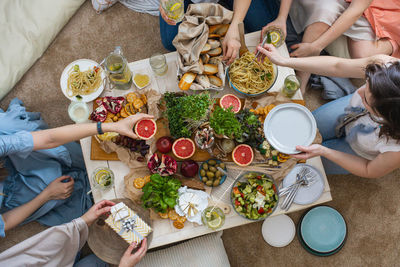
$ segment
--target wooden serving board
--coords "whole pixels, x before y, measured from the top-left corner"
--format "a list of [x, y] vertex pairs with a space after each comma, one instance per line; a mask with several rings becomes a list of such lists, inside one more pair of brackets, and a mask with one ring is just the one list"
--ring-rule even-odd
[[[115, 152], [111, 153], [106, 153], [100, 146], [97, 140], [92, 136], [91, 145], [91, 154], [90, 159], [93, 160], [119, 161], [117, 154]], [[158, 119], [157, 122], [157, 131], [155, 137], [154, 135], [155, 140], [163, 136], [169, 136], [168, 122], [164, 119]], [[196, 161], [201, 162], [207, 160], [211, 158], [210, 154], [205, 150], [201, 150], [196, 148], [195, 154], [190, 158]], [[303, 105], [305, 105], [305, 100], [292, 100], [292, 102]], [[167, 155], [173, 156], [172, 151]], [[229, 155], [229, 161], [233, 161]], [[243, 105], [244, 99], [241, 99]]]

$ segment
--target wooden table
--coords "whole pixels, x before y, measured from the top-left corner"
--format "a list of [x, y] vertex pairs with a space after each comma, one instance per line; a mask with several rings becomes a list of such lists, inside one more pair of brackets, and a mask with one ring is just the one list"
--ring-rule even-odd
[[[91, 137], [81, 139], [81, 144], [85, 162], [91, 185], [93, 187], [92, 176], [92, 172], [98, 167], [108, 167], [113, 170], [115, 177], [115, 187], [107, 191], [93, 190], [93, 197], [96, 202], [106, 199], [124, 198], [124, 176], [129, 173], [129, 168], [120, 161], [94, 161], [90, 159]], [[186, 221], [184, 229], [179, 230], [173, 227], [171, 220], [160, 219], [153, 222], [153, 226], [154, 232], [152, 241], [149, 247], [153, 248], [207, 234], [213, 232], [204, 226], [200, 226]], [[151, 75], [151, 87], [161, 93], [168, 91], [179, 91], [178, 84], [176, 77], [177, 70], [176, 63], [177, 53], [173, 52], [165, 55], [167, 59], [168, 67], [168, 74], [162, 77], [157, 77], [153, 74], [147, 59], [129, 63], [129, 66], [133, 73], [140, 71], [144, 71]], [[270, 216], [275, 216], [281, 214], [300, 210], [332, 200], [330, 189], [321, 160], [318, 156], [307, 161], [307, 164], [313, 165], [322, 173], [325, 181], [325, 188], [323, 193], [317, 201], [310, 205], [299, 205], [293, 204], [288, 212], [283, 211], [279, 208]], [[232, 208], [230, 213], [226, 215], [225, 223], [221, 230], [247, 224], [252, 222], [239, 216]], [[282, 88], [284, 79], [288, 74], [294, 74], [293, 69], [278, 66], [278, 78], [270, 92], [277, 92]], [[246, 35], [246, 44], [255, 46], [258, 43], [260, 32], [255, 32]], [[217, 188], [211, 192], [212, 199], [217, 199], [221, 193], [221, 189]], [[285, 56], [289, 56], [286, 46], [284, 45], [279, 48], [280, 53]], [[112, 95], [117, 96], [125, 94], [129, 91], [113, 90]], [[221, 201], [231, 205], [229, 198], [229, 191]], [[233, 93], [233, 89], [226, 86], [222, 94]], [[299, 100], [303, 99], [299, 90], [293, 98]]]

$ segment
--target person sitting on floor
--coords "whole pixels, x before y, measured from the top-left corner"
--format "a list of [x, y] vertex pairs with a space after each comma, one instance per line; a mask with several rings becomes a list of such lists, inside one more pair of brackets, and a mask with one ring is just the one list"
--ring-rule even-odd
[[[104, 200], [95, 204], [84, 214], [80, 217], [68, 223], [50, 228], [29, 238], [18, 244], [6, 250], [0, 254], [0, 263], [4, 266], [72, 266], [78, 267], [97, 266], [110, 266], [101, 260], [96, 255], [92, 254], [80, 260], [78, 254], [86, 242], [88, 238], [89, 231], [88, 227], [96, 221], [100, 216], [110, 212], [111, 206], [116, 204], [108, 200]], [[133, 267], [145, 256], [147, 249], [147, 239], [144, 238], [139, 249], [132, 255], [132, 251], [136, 248], [138, 244], [133, 243], [127, 248], [120, 261], [119, 267]]]
[[[6, 231], [20, 224], [36, 220], [45, 225], [52, 226], [68, 222], [82, 215], [92, 204], [90, 197], [86, 193], [91, 189], [88, 179], [81, 149], [79, 143], [71, 142], [85, 137], [97, 134], [97, 124], [91, 123], [75, 124], [52, 129], [48, 129], [38, 113], [27, 112], [19, 99], [13, 99], [6, 112], [0, 110], [0, 156], [3, 161], [4, 167], [0, 170], [4, 177], [0, 179], [0, 236], [4, 237]], [[143, 114], [137, 114], [115, 123], [100, 124], [103, 131], [116, 132], [133, 138], [137, 137], [132, 130], [135, 123], [141, 118], [150, 116]]]
[[319, 57], [285, 58], [280, 55], [276, 48], [271, 45], [265, 45], [264, 48], [257, 46], [258, 50], [269, 58], [275, 64], [321, 75], [341, 77], [362, 78], [366, 79], [366, 83], [353, 94], [338, 99], [321, 106], [313, 112], [319, 130], [323, 139], [322, 145], [316, 144], [308, 146], [296, 146], [297, 150], [304, 152], [293, 157], [300, 159], [307, 159], [318, 156], [322, 156], [323, 163], [327, 174], [344, 174], [351, 173], [360, 177], [373, 178], [379, 178], [400, 167], [400, 63], [398, 59], [384, 55], [379, 55], [358, 59], [346, 59], [327, 56]]
[[[263, 26], [276, 18], [279, 10], [279, 3], [275, 0], [241, 0], [237, 1], [229, 0], [184, 0], [185, 13], [186, 12], [188, 5], [192, 3], [196, 3], [209, 2], [218, 3], [227, 8], [234, 11], [234, 14], [230, 26], [222, 44], [224, 60], [227, 60], [227, 64], [231, 64], [238, 54], [240, 46], [240, 42], [238, 26], [240, 22], [244, 21], [244, 26], [247, 32], [252, 32], [260, 30]], [[163, 45], [167, 50], [172, 51], [176, 50], [172, 43], [173, 39], [177, 36], [179, 23], [177, 25], [174, 20], [169, 19], [160, 4], [160, 34]]]
[[[304, 0], [300, 1], [282, 0], [279, 14], [277, 19], [265, 26], [267, 27], [273, 25], [283, 29], [286, 34], [286, 24], [288, 15], [290, 9], [290, 22], [287, 23], [299, 34], [303, 34], [301, 43], [293, 45], [289, 48], [294, 49], [290, 55], [294, 57], [302, 57], [319, 55], [323, 49], [343, 34], [347, 37], [349, 53], [352, 58], [360, 58], [380, 54], [391, 55], [400, 58], [399, 42], [400, 43], [399, 27], [400, 19], [398, 15], [400, 11], [400, 2], [392, 0], [323, 0]], [[301, 82], [301, 90], [304, 95], [310, 75], [310, 73], [298, 72]]]

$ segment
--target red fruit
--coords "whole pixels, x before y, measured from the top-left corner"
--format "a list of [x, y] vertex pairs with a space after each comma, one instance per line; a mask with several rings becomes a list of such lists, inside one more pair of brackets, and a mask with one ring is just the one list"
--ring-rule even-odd
[[239, 112], [241, 108], [241, 103], [240, 99], [236, 96], [232, 94], [227, 94], [223, 96], [222, 96], [219, 102], [221, 108], [226, 109], [227, 109], [232, 106], [232, 111], [235, 113]]
[[188, 161], [183, 161], [181, 165], [181, 174], [186, 177], [190, 178], [196, 176], [197, 173], [199, 169], [199, 165], [193, 160], [186, 160]]
[[253, 160], [254, 156], [254, 154], [252, 148], [248, 145], [242, 144], [237, 146], [236, 146], [232, 153], [232, 158], [235, 163], [240, 166], [247, 166], [251, 164]]
[[173, 143], [172, 149], [173, 153], [177, 158], [182, 159], [187, 159], [191, 157], [195, 152], [195, 145], [193, 141], [191, 139], [187, 138], [180, 138]]
[[161, 153], [165, 154], [166, 153], [170, 152], [172, 148], [173, 143], [173, 139], [171, 137], [167, 136], [162, 136], [164, 137], [159, 138], [156, 143], [157, 150]]
[[138, 121], [135, 126], [135, 132], [138, 137], [143, 140], [147, 140], [152, 138], [155, 134], [157, 130], [157, 126], [155, 121], [152, 119], [141, 119], [143, 120]]
[[176, 160], [171, 157], [167, 155], [162, 155], [161, 160], [155, 152], [152, 157], [149, 160], [147, 165], [151, 173], [158, 173], [162, 176], [169, 176], [175, 174], [177, 170], [177, 164]]

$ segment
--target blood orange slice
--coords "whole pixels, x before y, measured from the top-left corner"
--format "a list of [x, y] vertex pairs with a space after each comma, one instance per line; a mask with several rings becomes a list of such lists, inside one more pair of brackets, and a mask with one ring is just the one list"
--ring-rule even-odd
[[254, 156], [254, 154], [252, 148], [248, 145], [243, 144], [236, 146], [232, 153], [232, 158], [235, 163], [240, 166], [247, 166], [252, 163]]
[[139, 121], [138, 121], [135, 126], [135, 132], [137, 136], [141, 139], [146, 140], [151, 139], [155, 134], [157, 130], [157, 126], [155, 121], [152, 119], [143, 119]]
[[241, 103], [240, 99], [236, 96], [232, 94], [227, 94], [223, 96], [222, 96], [219, 103], [221, 107], [221, 108], [226, 109], [232, 106], [232, 111], [235, 113], [239, 112], [241, 108]]
[[177, 158], [184, 159], [190, 158], [195, 152], [195, 145], [193, 141], [191, 139], [187, 138], [180, 138], [173, 143], [172, 149], [173, 153]]

